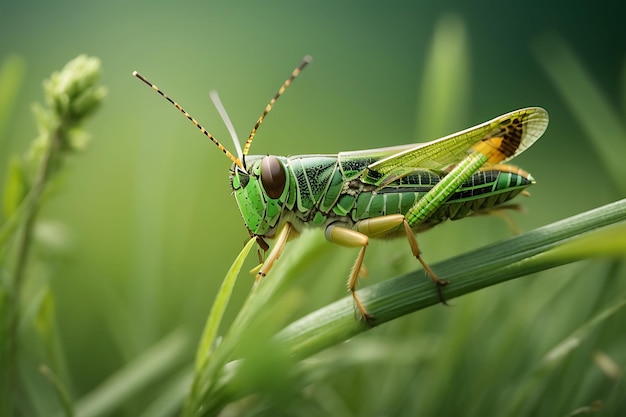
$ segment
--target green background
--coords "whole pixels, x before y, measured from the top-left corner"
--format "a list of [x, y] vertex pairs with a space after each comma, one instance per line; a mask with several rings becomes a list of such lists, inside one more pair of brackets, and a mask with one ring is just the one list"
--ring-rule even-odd
[[[180, 365], [191, 362], [193, 349], [220, 281], [248, 236], [227, 183], [228, 160], [172, 107], [130, 75], [136, 69], [178, 101], [232, 152], [232, 143], [207, 94], [217, 89], [241, 137], [245, 137], [276, 89], [306, 53], [315, 59], [280, 100], [257, 134], [251, 153], [289, 155], [366, 149], [430, 140], [525, 106], [543, 106], [552, 116], [546, 135], [514, 163], [531, 172], [538, 182], [522, 202], [526, 213], [511, 215], [523, 231], [614, 201], [625, 193], [611, 178], [589, 127], [577, 114], [575, 100], [558, 88], [558, 80], [570, 80], [580, 72], [623, 124], [626, 99], [626, 29], [618, 2], [532, 2], [290, 1], [129, 2], [23, 1], [0, 5], [0, 61], [16, 55], [24, 65], [24, 78], [0, 145], [0, 164], [6, 165], [10, 155], [23, 153], [36, 133], [29, 106], [42, 99], [41, 81], [80, 53], [100, 57], [103, 65], [102, 83], [109, 91], [103, 107], [87, 125], [92, 139], [86, 152], [69, 160], [58, 190], [41, 211], [36, 258], [48, 260], [47, 272], [54, 295], [62, 373], [74, 398], [83, 397], [119, 368], [178, 327], [189, 337]], [[510, 327], [516, 314], [525, 325], [489, 340], [486, 330], [474, 339], [468, 357], [458, 359], [465, 375], [476, 375], [471, 363], [489, 365], [490, 358], [480, 354], [492, 343], [506, 346], [533, 344], [539, 355], [591, 316], [591, 309], [574, 314], [579, 302], [564, 289], [557, 314], [531, 313], [535, 293], [554, 284], [565, 289], [576, 267], [556, 269], [551, 280], [513, 282], [490, 290], [477, 302], [456, 300], [452, 309], [438, 307], [402, 320], [366, 336], [380, 340], [402, 335], [414, 341], [426, 327], [444, 346], [454, 328], [433, 325], [434, 318], [464, 314], [463, 303], [477, 310], [491, 300], [499, 306], [496, 317], [478, 315], [492, 326]], [[442, 226], [420, 237], [425, 259], [431, 263], [509, 236], [512, 232], [500, 218], [476, 218]], [[354, 251], [339, 248], [328, 253], [341, 259], [332, 275], [311, 273], [301, 283], [303, 296], [300, 315], [345, 295], [344, 283]], [[405, 242], [372, 243], [366, 261], [372, 278], [361, 285], [416, 268]], [[360, 409], [356, 396], [370, 396], [372, 388], [350, 393], [350, 378], [368, 378], [359, 367], [326, 382], [348, 397], [345, 415], [386, 415], [373, 409]], [[407, 371], [386, 369], [390, 383], [417, 396], [425, 381], [410, 385]], [[113, 415], [131, 415], [155, 398], [147, 390]], [[453, 387], [442, 382], [427, 394], [431, 403], [450, 401]], [[231, 318], [253, 281], [243, 278], [237, 285]], [[559, 413], [594, 400], [574, 397]], [[498, 390], [497, 379], [486, 379], [486, 397]], [[579, 64], [563, 68], [562, 50]], [[593, 277], [578, 276], [587, 286], [594, 289]], [[581, 87], [577, 99], [586, 97], [581, 85], [572, 83], [567, 89]], [[302, 256], [286, 248], [285, 257]], [[471, 323], [456, 324], [470, 333]], [[559, 68], [558, 76], [551, 75], [549, 68]], [[563, 329], [562, 319], [574, 320]]]

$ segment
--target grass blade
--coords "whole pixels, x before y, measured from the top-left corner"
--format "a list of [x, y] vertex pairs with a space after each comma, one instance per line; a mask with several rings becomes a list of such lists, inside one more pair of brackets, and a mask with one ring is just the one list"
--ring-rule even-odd
[[225, 311], [231, 296], [233, 289], [242, 266], [249, 252], [257, 240], [253, 237], [245, 246], [235, 260], [227, 273], [217, 294], [206, 322], [196, 356], [195, 367], [196, 372], [200, 372], [205, 366], [215, 342], [220, 325]]
[[[603, 239], [608, 235], [619, 238], [613, 240], [616, 249], [609, 254], [626, 253], [623, 235], [605, 226], [615, 225], [626, 220], [626, 199], [583, 213], [493, 245], [471, 252], [437, 264], [432, 268], [453, 282], [445, 290], [446, 299], [450, 299], [512, 279], [589, 257], [598, 253], [576, 251], [565, 253], [554, 249], [566, 243], [573, 244], [580, 239], [588, 239], [590, 232], [601, 233], [594, 238]], [[319, 310], [289, 325], [278, 334], [279, 339], [289, 345], [294, 356], [298, 358], [307, 357], [328, 347], [350, 338], [369, 329], [365, 322], [354, 320], [354, 308], [352, 298], [346, 297]], [[411, 273], [359, 290], [359, 297], [376, 318], [378, 325], [407, 314], [439, 303], [438, 296], [431, 283], [422, 270]], [[612, 226], [622, 229], [623, 225]]]
[[556, 87], [590, 139], [598, 154], [602, 159], [605, 167], [622, 194], [626, 193], [626, 166], [623, 162], [623, 155], [626, 155], [626, 127], [623, 122], [623, 116], [614, 111], [608, 100], [584, 69], [583, 65], [565, 42], [556, 36], [545, 36], [536, 43], [535, 52]]
[[93, 391], [76, 402], [74, 414], [78, 417], [92, 417], [108, 415], [139, 392], [171, 370], [180, 365], [180, 361], [185, 357], [184, 353], [188, 347], [189, 340], [187, 336], [179, 331], [175, 331], [153, 346], [147, 351], [121, 369]]

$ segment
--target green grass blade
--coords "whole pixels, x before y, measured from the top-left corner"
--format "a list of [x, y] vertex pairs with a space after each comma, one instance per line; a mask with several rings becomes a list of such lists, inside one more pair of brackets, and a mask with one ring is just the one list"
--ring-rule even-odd
[[[206, 361], [204, 367], [196, 372], [193, 389], [186, 403], [183, 415], [188, 416], [197, 416], [212, 415], [226, 403], [228, 394], [223, 391], [224, 374], [231, 376], [236, 375], [235, 368], [228, 363], [239, 357], [247, 348], [259, 351], [260, 345], [269, 340], [268, 334], [276, 333], [278, 323], [282, 323], [281, 316], [289, 316], [288, 312], [294, 305], [289, 299], [277, 297], [293, 279], [298, 277], [297, 271], [301, 270], [320, 253], [316, 245], [320, 242], [303, 236], [299, 239], [303, 246], [307, 246], [306, 253], [315, 254], [311, 256], [287, 257], [281, 259], [272, 271], [272, 276], [261, 281], [259, 285], [253, 287], [247, 299], [221, 342], [211, 354], [210, 360]], [[239, 395], [244, 395], [241, 390]], [[268, 305], [272, 306], [271, 310]]]
[[[253, 237], [245, 246], [235, 260], [227, 273], [223, 282], [217, 294], [203, 332], [196, 356], [193, 384], [185, 405], [183, 414], [188, 416], [195, 415], [195, 410], [201, 409], [202, 398], [216, 380], [218, 372], [226, 362], [232, 350], [228, 342], [233, 339], [240, 340], [232, 336], [225, 337], [223, 343], [216, 347], [215, 343], [220, 325], [234, 286], [244, 261], [257, 240]], [[228, 332], [232, 334], [232, 325]]]
[[172, 370], [176, 368], [185, 357], [184, 352], [188, 349], [189, 339], [185, 334], [179, 331], [175, 331], [157, 343], [144, 353], [111, 376], [97, 388], [76, 402], [74, 414], [78, 417], [94, 417], [108, 415], [118, 408], [125, 402], [154, 382], [159, 380]]
[[[599, 254], [577, 250], [566, 253], [555, 249], [566, 243], [573, 245], [578, 239], [589, 239], [589, 233], [595, 233], [594, 239], [606, 239], [607, 235], [615, 237], [610, 255], [617, 253], [626, 254], [624, 235], [607, 227], [626, 220], [626, 199], [580, 214], [493, 245], [474, 251], [434, 265], [433, 269], [452, 282], [444, 291], [445, 297], [449, 300], [480, 289], [522, 276]], [[346, 297], [319, 310], [291, 324], [278, 334], [279, 339], [290, 346], [292, 354], [298, 358], [307, 357], [328, 347], [348, 339], [369, 329], [364, 322], [355, 320], [352, 297]], [[431, 283], [422, 270], [413, 272], [360, 290], [359, 295], [367, 309], [375, 316], [377, 325], [407, 314], [439, 303], [438, 296]]]
[[626, 126], [623, 121], [623, 115], [615, 111], [613, 107], [570, 48], [562, 39], [556, 36], [544, 36], [535, 44], [535, 53], [556, 87], [590, 139], [592, 144], [603, 161], [605, 167], [616, 185], [622, 194], [626, 193], [626, 166], [623, 162], [623, 157], [626, 153]]
[[529, 376], [523, 379], [524, 383], [522, 387], [518, 388], [516, 397], [511, 399], [511, 405], [509, 415], [514, 416], [521, 415], [525, 406], [538, 403], [537, 397], [541, 395], [545, 392], [546, 375], [552, 370], [560, 364], [564, 362], [566, 358], [597, 330], [605, 321], [623, 309], [626, 304], [626, 298], [622, 298], [607, 308], [601, 311], [587, 322], [574, 331], [551, 349], [531, 372]]
[[193, 368], [190, 364], [168, 380], [167, 385], [155, 398], [153, 403], [148, 406], [138, 417], [168, 417], [176, 415], [180, 409], [189, 390], [193, 375]]
[[40, 374], [54, 387], [56, 394], [62, 407], [66, 417], [74, 417], [74, 410], [72, 400], [70, 395], [66, 387], [61, 379], [48, 367], [44, 365], [40, 365], [39, 370]]
[[243, 263], [256, 241], [253, 237], [245, 246], [235, 260], [227, 273], [217, 294], [206, 322], [196, 356], [195, 367], [196, 373], [200, 372], [205, 366], [215, 342], [220, 325], [225, 311], [229, 301], [235, 284]]
[[416, 136], [419, 141], [426, 141], [446, 134], [451, 127], [462, 127], [466, 122], [465, 118], [468, 107], [470, 69], [469, 64], [470, 58], [467, 33], [462, 19], [453, 14], [445, 16], [438, 21], [434, 31], [433, 37], [428, 56], [425, 60], [426, 66], [418, 95], [418, 111], [416, 117]]
[[536, 372], [543, 372], [547, 369], [555, 365], [565, 357], [574, 349], [581, 344], [583, 340], [587, 338], [601, 323], [615, 314], [626, 305], [626, 299], [621, 299], [618, 302], [602, 311], [558, 344], [545, 355]]

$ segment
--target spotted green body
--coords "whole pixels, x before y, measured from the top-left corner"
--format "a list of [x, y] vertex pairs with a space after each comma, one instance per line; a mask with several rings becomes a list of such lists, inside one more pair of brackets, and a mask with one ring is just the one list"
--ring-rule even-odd
[[[248, 229], [254, 235], [271, 238], [284, 222], [290, 222], [297, 231], [309, 227], [325, 228], [333, 222], [352, 229], [358, 221], [393, 214], [404, 214], [414, 232], [423, 231], [447, 219], [457, 220], [477, 212], [490, 209], [508, 201], [535, 182], [532, 176], [524, 170], [499, 163], [515, 156], [532, 144], [543, 132], [547, 124], [547, 113], [542, 108], [527, 108], [510, 113], [465, 131], [428, 143], [353, 152], [342, 152], [337, 155], [267, 156], [246, 156], [247, 173], [233, 165], [231, 169], [231, 183], [238, 205]], [[264, 186], [262, 171], [270, 168], [270, 161], [278, 172], [285, 172], [281, 188], [272, 199]], [[399, 226], [374, 237], [391, 237], [403, 231]], [[477, 150], [472, 148], [486, 143], [490, 146]], [[489, 142], [495, 138], [502, 141], [494, 145]], [[495, 164], [490, 162], [490, 158], [495, 158]]]
[[[298, 229], [317, 227], [322, 228], [333, 222], [339, 222], [351, 227], [360, 220], [391, 214], [405, 214], [443, 179], [446, 175], [422, 168], [383, 186], [379, 186], [363, 181], [363, 173], [375, 159], [358, 156], [348, 152], [337, 155], [312, 155], [287, 157], [276, 157], [287, 173], [286, 187], [278, 198], [268, 198], [260, 178], [261, 161], [264, 156], [248, 156], [249, 175], [239, 172], [233, 166], [231, 178], [232, 187], [240, 210], [248, 227], [253, 234], [271, 238], [284, 222], [289, 221]], [[413, 227], [416, 232], [426, 230], [447, 219], [458, 220], [479, 211], [495, 207], [510, 200], [535, 182], [530, 174], [520, 169], [504, 170], [496, 167], [477, 171], [462, 183], [460, 187], [427, 218]], [[394, 235], [400, 230], [393, 230], [382, 238]]]

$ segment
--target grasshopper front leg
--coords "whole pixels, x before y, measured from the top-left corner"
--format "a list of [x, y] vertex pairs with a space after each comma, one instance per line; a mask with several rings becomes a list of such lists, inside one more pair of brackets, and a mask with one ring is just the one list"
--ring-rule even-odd
[[261, 278], [265, 277], [276, 261], [281, 255], [286, 244], [289, 239], [290, 234], [294, 231], [293, 226], [289, 223], [285, 223], [283, 227], [280, 230], [277, 236], [276, 242], [271, 251], [267, 257], [266, 261], [262, 264], [259, 270], [256, 275], [256, 281], [257, 285]]

